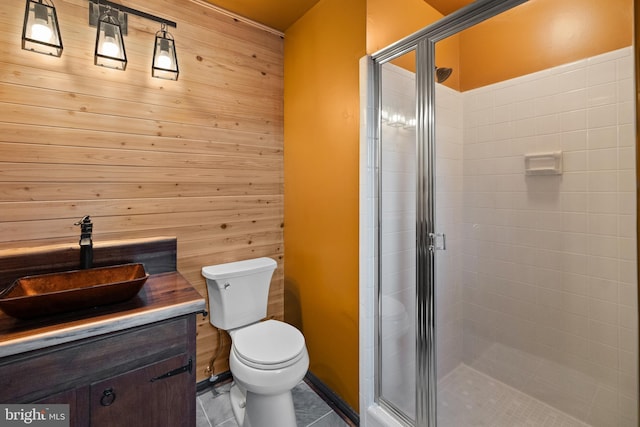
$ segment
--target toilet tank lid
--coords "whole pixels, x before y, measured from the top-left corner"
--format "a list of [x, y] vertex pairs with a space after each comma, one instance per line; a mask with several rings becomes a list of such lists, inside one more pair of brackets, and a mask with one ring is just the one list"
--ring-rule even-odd
[[274, 270], [277, 266], [276, 260], [266, 257], [258, 258], [207, 266], [202, 268], [202, 275], [206, 278], [215, 280], [248, 275], [270, 270]]

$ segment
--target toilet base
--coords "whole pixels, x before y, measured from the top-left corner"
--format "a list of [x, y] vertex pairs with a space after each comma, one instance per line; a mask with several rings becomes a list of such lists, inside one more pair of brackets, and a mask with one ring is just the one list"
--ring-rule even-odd
[[234, 415], [238, 424], [243, 427], [297, 427], [291, 391], [273, 395], [261, 395], [245, 391], [235, 383], [231, 388], [230, 393], [231, 404]]
[[235, 382], [230, 389], [230, 398], [232, 410], [237, 423], [239, 426], [243, 426], [245, 411], [246, 399], [245, 394]]

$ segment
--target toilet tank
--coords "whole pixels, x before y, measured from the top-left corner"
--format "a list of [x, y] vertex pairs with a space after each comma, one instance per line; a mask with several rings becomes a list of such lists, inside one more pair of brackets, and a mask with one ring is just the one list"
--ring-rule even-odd
[[277, 265], [276, 261], [270, 258], [259, 258], [202, 267], [202, 274], [206, 280], [209, 299], [210, 322], [219, 329], [230, 330], [256, 322], [266, 317], [269, 289], [272, 275]]

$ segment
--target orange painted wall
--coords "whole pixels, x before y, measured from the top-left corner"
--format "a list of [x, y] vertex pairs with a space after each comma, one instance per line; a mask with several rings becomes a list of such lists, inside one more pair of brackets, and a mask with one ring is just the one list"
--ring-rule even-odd
[[285, 32], [285, 150], [284, 163], [285, 185], [285, 320], [299, 327], [305, 336], [310, 356], [310, 370], [357, 411], [358, 405], [358, 299], [359, 143], [359, 59], [365, 55], [366, 0], [322, 0]]
[[423, 0], [367, 0], [367, 36], [366, 43], [367, 53], [372, 54], [442, 18], [443, 15]]
[[[440, 42], [436, 45], [436, 62], [438, 66], [454, 67], [454, 72], [445, 85], [464, 91], [549, 68], [632, 45], [633, 0], [531, 0], [522, 5]], [[371, 54], [412, 33], [440, 19], [443, 15], [422, 0], [397, 0], [402, 3], [379, 0], [368, 0], [367, 19], [367, 53]], [[415, 70], [413, 56], [407, 55], [394, 63], [410, 70]]]
[[532, 0], [513, 9], [465, 31], [460, 34], [460, 88], [464, 91], [535, 72], [632, 45], [633, 11], [633, 0]]
[[[423, 0], [398, 0], [391, 2], [384, 0], [367, 0], [367, 53], [371, 54], [441, 19], [443, 15]], [[459, 89], [459, 36], [455, 36], [443, 41], [436, 46], [436, 64], [440, 67], [449, 67], [455, 69], [450, 78], [444, 84], [455, 89]], [[396, 65], [415, 72], [415, 55], [411, 53], [391, 61]]]

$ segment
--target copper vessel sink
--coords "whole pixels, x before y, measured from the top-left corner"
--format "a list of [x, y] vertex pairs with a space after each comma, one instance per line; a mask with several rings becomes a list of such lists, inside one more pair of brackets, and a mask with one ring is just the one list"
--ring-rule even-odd
[[22, 277], [16, 280], [5, 290], [0, 293], [0, 309], [12, 317], [24, 319], [94, 307], [125, 301], [134, 297], [141, 289], [148, 277], [143, 265], [138, 263], [113, 266]]

